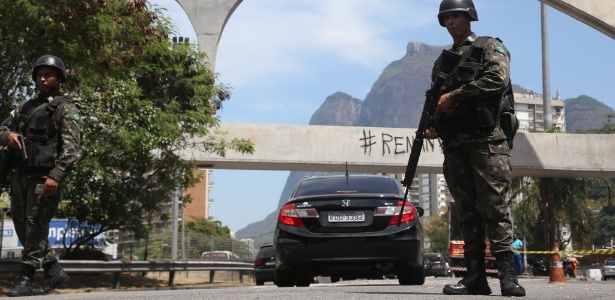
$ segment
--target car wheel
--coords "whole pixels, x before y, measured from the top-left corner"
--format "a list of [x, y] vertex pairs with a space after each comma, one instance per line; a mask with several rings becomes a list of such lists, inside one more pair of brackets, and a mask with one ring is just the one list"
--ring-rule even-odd
[[256, 285], [260, 285], [258, 286], [264, 285], [264, 282], [260, 280], [256, 280]]
[[275, 282], [276, 286], [281, 287], [292, 287], [295, 285], [294, 278], [291, 272], [284, 271], [278, 270], [276, 268], [275, 275]]
[[330, 279], [331, 283], [335, 283], [340, 281], [342, 279], [338, 276], [331, 276]]
[[425, 277], [424, 268], [420, 267], [416, 268], [410, 268], [402, 269], [398, 274], [398, 280], [400, 285], [423, 285], [425, 281]]
[[309, 287], [311, 283], [312, 279], [313, 278], [300, 278], [302, 279], [298, 279], [296, 283], [297, 287]]

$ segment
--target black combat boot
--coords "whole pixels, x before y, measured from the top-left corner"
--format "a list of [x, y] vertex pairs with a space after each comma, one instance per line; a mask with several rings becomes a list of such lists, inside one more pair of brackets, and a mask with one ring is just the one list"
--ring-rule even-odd
[[467, 272], [463, 279], [459, 281], [456, 285], [450, 284], [444, 286], [443, 293], [451, 295], [490, 295], [492, 292], [488, 284], [486, 276], [485, 255], [484, 253], [480, 254], [473, 252], [464, 253], [464, 258], [466, 262]]
[[61, 267], [58, 261], [49, 262], [42, 265], [45, 271], [45, 279], [40, 288], [35, 294], [38, 295], [45, 295], [50, 293], [57, 287], [65, 283], [69, 280], [69, 276]]
[[518, 284], [514, 268], [514, 260], [512, 252], [502, 252], [495, 255], [497, 263], [499, 275], [500, 284], [501, 292], [502, 296], [511, 296], [522, 297], [527, 295], [524, 288]]
[[33, 266], [22, 263], [21, 266], [21, 273], [17, 283], [14, 285], [7, 295], [10, 297], [31, 296], [33, 291], [32, 286], [32, 281], [34, 274], [36, 270]]

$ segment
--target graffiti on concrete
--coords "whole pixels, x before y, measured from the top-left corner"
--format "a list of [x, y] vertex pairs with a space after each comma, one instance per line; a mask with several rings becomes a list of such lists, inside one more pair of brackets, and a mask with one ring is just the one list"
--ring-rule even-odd
[[[362, 148], [365, 155], [372, 156], [372, 149], [375, 151], [381, 151], [382, 156], [393, 155], [398, 155], [409, 154], [411, 148], [414, 141], [415, 136], [398, 136], [383, 132], [379, 134], [377, 133], [372, 133], [372, 129], [363, 129], [362, 137], [359, 139], [361, 148]], [[425, 139], [423, 143], [423, 152], [431, 152], [442, 151], [441, 149], [442, 144], [440, 139], [433, 140]]]

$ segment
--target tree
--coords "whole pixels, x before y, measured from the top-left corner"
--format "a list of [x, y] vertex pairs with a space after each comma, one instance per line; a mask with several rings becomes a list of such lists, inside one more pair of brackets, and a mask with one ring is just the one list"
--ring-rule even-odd
[[427, 252], [447, 253], [448, 245], [447, 246], [448, 234], [448, 216], [445, 212], [444, 214], [439, 214], [435, 216], [429, 216], [425, 217], [425, 222], [423, 226], [423, 230], [425, 234], [429, 239], [431, 244]]
[[230, 229], [226, 226], [222, 226], [221, 222], [217, 220], [211, 221], [204, 218], [194, 218], [194, 220], [186, 223], [186, 231], [191, 232], [221, 237], [229, 238], [231, 237], [230, 233]]
[[601, 127], [600, 133], [605, 134], [614, 134], [615, 132], [615, 125], [613, 122], [613, 121], [615, 118], [615, 113], [609, 113], [605, 114], [605, 116], [606, 121], [607, 121], [602, 128]]
[[[595, 215], [587, 203], [588, 199], [586, 195], [587, 179], [567, 178], [534, 178], [528, 188], [524, 198], [515, 210], [515, 220], [522, 233], [529, 239], [528, 245], [532, 245], [533, 250], [551, 250], [555, 242], [562, 249], [574, 241], [583, 247], [588, 247], [591, 242], [596, 231]], [[566, 240], [560, 240], [561, 235], [560, 228], [565, 223], [570, 229], [570, 237]], [[532, 232], [541, 232], [543, 236], [531, 236]]]
[[595, 246], [599, 248], [613, 247], [613, 243], [615, 242], [615, 210], [611, 207], [606, 207], [597, 215], [598, 221], [598, 231], [595, 240], [593, 241]]
[[[515, 219], [520, 226], [521, 232], [527, 237], [530, 232], [543, 232], [543, 237], [531, 237], [543, 244], [541, 250], [550, 250], [556, 243], [561, 250], [575, 240], [583, 247], [588, 247], [596, 232], [595, 213], [586, 205], [587, 199], [587, 179], [575, 178], [559, 178], [541, 177], [530, 179], [530, 185], [526, 190], [526, 195], [515, 213]], [[567, 225], [571, 232], [570, 237], [566, 240], [561, 240], [562, 235], [560, 231], [561, 225]], [[561, 130], [555, 126], [544, 131], [544, 133], [557, 133]], [[537, 228], [542, 228], [543, 230], [533, 231]]]
[[[16, 1], [0, 1], [0, 52], [0, 67], [8, 72], [4, 80], [0, 82], [0, 112], [6, 112], [35, 93], [30, 74], [33, 61], [42, 54], [54, 53], [66, 62], [69, 79], [63, 90], [69, 91], [80, 99], [82, 114], [82, 157], [67, 180], [63, 198], [71, 201], [63, 206], [62, 216], [77, 221], [81, 235], [70, 245], [66, 245], [69, 251], [78, 249], [100, 234], [113, 229], [131, 230], [137, 239], [147, 238], [150, 229], [142, 216], [159, 210], [159, 205], [169, 201], [175, 191], [194, 185], [200, 178], [194, 174], [196, 163], [182, 159], [181, 151], [206, 151], [224, 155], [228, 150], [251, 153], [254, 147], [248, 139], [228, 139], [218, 130], [219, 120], [214, 113], [230, 95], [228, 86], [216, 82], [216, 76], [193, 44], [172, 45], [168, 37], [174, 34], [175, 30], [157, 7], [148, 7], [146, 0], [69, 0], [47, 1], [20, 0]], [[180, 201], [191, 201], [186, 197], [181, 197]]]
[[[611, 247], [613, 242], [615, 239], [615, 203], [612, 201], [615, 193], [615, 181], [614, 177], [609, 179], [595, 179], [590, 189], [592, 198], [597, 200], [602, 204], [597, 215], [598, 223], [597, 227], [598, 229], [593, 244], [598, 247]], [[587, 133], [610, 134], [615, 134], [615, 125], [613, 121], [615, 118], [615, 113], [609, 113], [605, 114], [606, 123], [602, 127], [596, 130], [588, 130]]]
[[583, 132], [582, 131], [579, 133], [600, 134], [614, 134], [615, 132], [615, 123], [612, 122], [615, 118], [615, 113], [605, 113], [604, 117], [606, 121], [602, 128], [594, 129], [588, 129], [587, 131]]

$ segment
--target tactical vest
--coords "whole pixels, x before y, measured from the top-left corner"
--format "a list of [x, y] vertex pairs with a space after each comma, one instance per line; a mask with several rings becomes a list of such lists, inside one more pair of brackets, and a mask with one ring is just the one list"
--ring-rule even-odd
[[53, 123], [53, 116], [58, 107], [71, 100], [69, 97], [56, 97], [50, 102], [39, 106], [35, 108], [24, 107], [19, 116], [19, 123], [23, 124], [20, 131], [24, 137], [26, 150], [28, 157], [26, 160], [20, 159], [21, 162], [20, 167], [39, 169], [52, 169], [59, 154], [61, 145], [58, 142], [58, 132]]
[[[443, 120], [443, 123], [448, 123], [459, 131], [472, 136], [485, 136], [491, 134], [499, 120], [501, 113], [505, 110], [512, 110], [514, 115], [514, 102], [511, 83], [509, 79], [508, 89], [503, 93], [492, 97], [460, 102], [455, 106], [454, 111], [447, 113], [448, 120]], [[450, 89], [453, 90], [478, 79], [483, 76], [482, 63], [484, 47], [489, 38], [481, 36], [477, 38], [469, 48], [464, 52], [459, 65], [455, 68], [450, 77], [451, 78]], [[448, 133], [447, 136], [451, 137], [455, 134]]]

